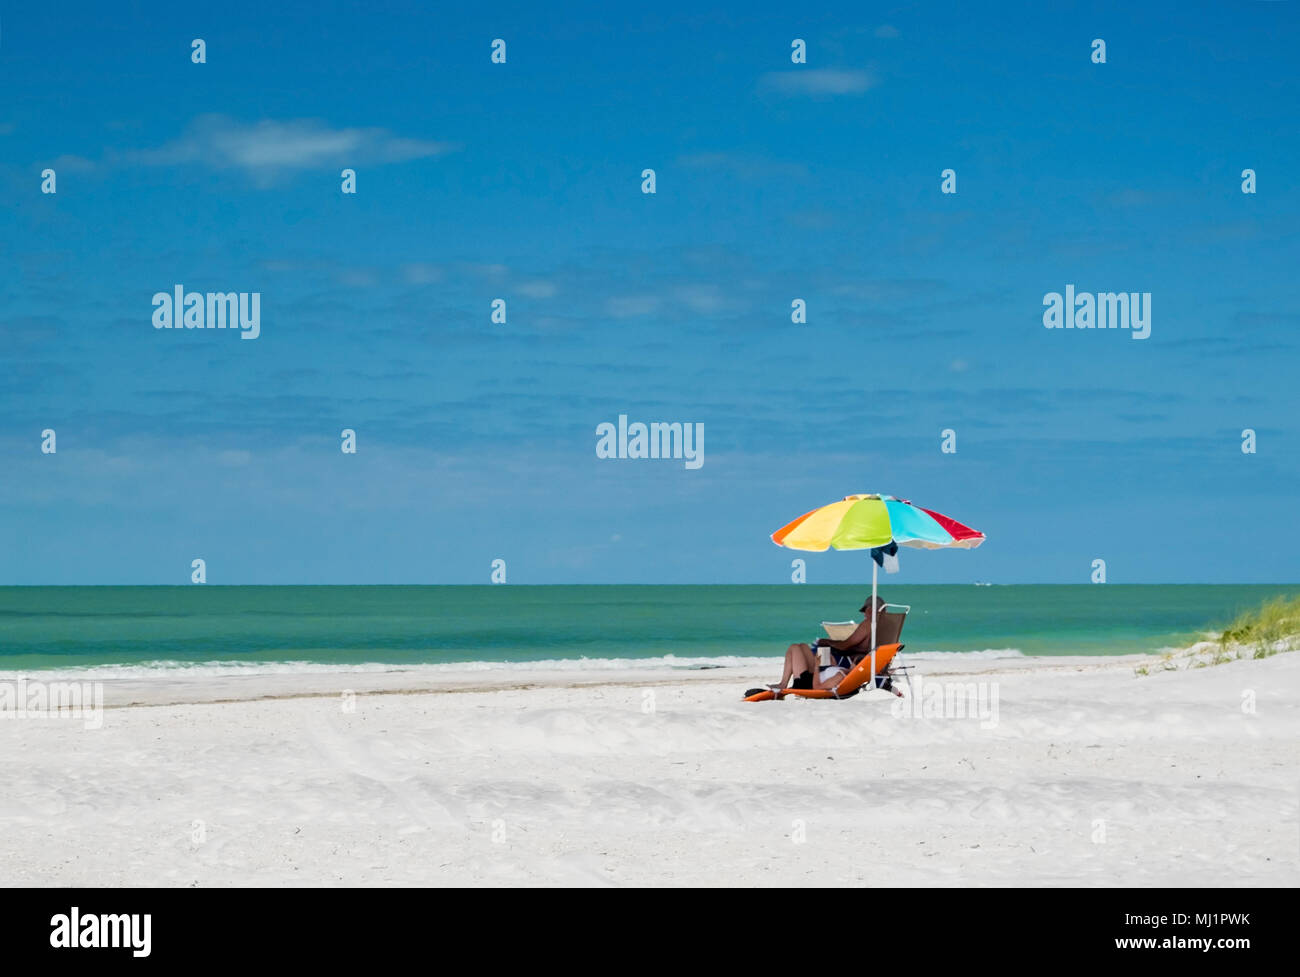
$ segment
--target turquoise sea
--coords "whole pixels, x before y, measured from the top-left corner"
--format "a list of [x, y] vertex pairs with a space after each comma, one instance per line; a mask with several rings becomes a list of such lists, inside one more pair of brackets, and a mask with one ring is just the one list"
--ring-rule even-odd
[[[819, 636], [821, 620], [852, 620], [870, 588], [839, 586], [191, 586], [171, 587], [0, 587], [0, 671], [110, 665], [307, 662], [319, 665], [495, 663], [572, 659], [715, 659], [780, 656], [788, 643]], [[903, 634], [909, 652], [1051, 655], [1132, 653], [1185, 644], [1271, 596], [1300, 593], [1300, 585], [1106, 585], [1050, 586], [891, 585], [880, 590], [885, 599], [914, 605]]]

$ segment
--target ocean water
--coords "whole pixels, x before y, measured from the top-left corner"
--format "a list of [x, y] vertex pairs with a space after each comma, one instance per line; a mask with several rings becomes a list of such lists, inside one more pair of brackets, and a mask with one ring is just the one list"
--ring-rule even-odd
[[[0, 587], [0, 671], [131, 665], [130, 672], [195, 666], [297, 668], [477, 663], [481, 666], [580, 659], [648, 664], [670, 660], [687, 668], [744, 657], [779, 657], [789, 643], [821, 636], [820, 621], [855, 619], [870, 587], [822, 586], [190, 586], [172, 587]], [[902, 635], [909, 653], [1003, 655], [1124, 654], [1186, 644], [1273, 595], [1300, 593], [1300, 585], [1110, 585], [1046, 586], [894, 585], [891, 581], [881, 596], [913, 606]]]

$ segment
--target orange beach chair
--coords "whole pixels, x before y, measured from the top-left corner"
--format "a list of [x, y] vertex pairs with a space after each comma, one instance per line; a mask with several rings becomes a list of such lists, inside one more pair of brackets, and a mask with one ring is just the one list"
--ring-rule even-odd
[[910, 605], [885, 604], [885, 610], [878, 613], [876, 623], [876, 645], [872, 653], [862, 656], [833, 689], [784, 689], [779, 692], [763, 690], [747, 696], [744, 701], [751, 702], [766, 701], [792, 696], [823, 699], [843, 699], [855, 695], [865, 686], [874, 685], [877, 678], [890, 677], [901, 673], [907, 678], [910, 691], [910, 677], [901, 662], [900, 653], [904, 645], [898, 642]]

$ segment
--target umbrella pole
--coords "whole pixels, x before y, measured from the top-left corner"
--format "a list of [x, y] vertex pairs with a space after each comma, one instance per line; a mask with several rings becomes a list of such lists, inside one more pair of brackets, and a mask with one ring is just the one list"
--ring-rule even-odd
[[872, 571], [873, 575], [872, 586], [871, 613], [871, 643], [870, 647], [871, 669], [870, 679], [871, 687], [875, 687], [876, 640], [877, 636], [877, 590], [878, 566], [873, 557], [872, 564]]
[[877, 584], [878, 566], [873, 559], [872, 565], [873, 575], [872, 603], [871, 640], [871, 648], [874, 653], [876, 646], [877, 620]]

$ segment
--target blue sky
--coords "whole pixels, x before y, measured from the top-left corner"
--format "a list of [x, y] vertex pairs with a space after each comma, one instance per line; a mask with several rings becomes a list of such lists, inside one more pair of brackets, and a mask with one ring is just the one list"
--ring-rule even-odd
[[[209, 583], [487, 583], [492, 559], [506, 559], [509, 583], [786, 582], [794, 554], [771, 545], [766, 535], [803, 511], [853, 492], [888, 492], [949, 514], [989, 534], [978, 552], [904, 553], [901, 582], [1081, 582], [1103, 558], [1112, 582], [1297, 581], [1297, 214], [1300, 11], [1295, 3], [1002, 5], [997, 16], [955, 4], [611, 8], [607, 5], [316, 5], [298, 10], [231, 3], [0, 6], [0, 583], [187, 583], [192, 558], [206, 559]], [[151, 328], [152, 294], [186, 288], [262, 293], [261, 338]], [[1065, 289], [1152, 292], [1152, 336], [1042, 328], [1043, 295]], [[619, 417], [704, 424], [706, 464], [596, 458], [596, 427]], [[851, 582], [870, 575], [863, 554], [807, 554], [809, 582]], [[357, 455], [338, 451], [343, 427], [358, 431]], [[341, 168], [357, 170], [358, 194], [340, 193]], [[207, 41], [207, 64], [190, 63], [191, 39]], [[808, 64], [791, 64], [792, 39], [807, 41]], [[57, 455], [40, 453], [43, 429], [57, 430]], [[1258, 194], [1241, 193], [1242, 169], [1258, 172]], [[939, 193], [943, 169], [957, 171], [957, 194]], [[57, 170], [57, 194], [39, 192], [44, 168]], [[790, 322], [792, 299], [808, 302], [808, 323]], [[494, 298], [507, 300], [507, 324], [489, 321]], [[492, 39], [507, 41], [507, 63], [490, 63]], [[1257, 431], [1258, 453], [1241, 453], [1242, 429]], [[1092, 39], [1106, 40], [1107, 64], [1091, 63]], [[957, 454], [939, 452], [945, 428], [957, 431]], [[657, 171], [657, 194], [640, 192], [645, 167]]]

